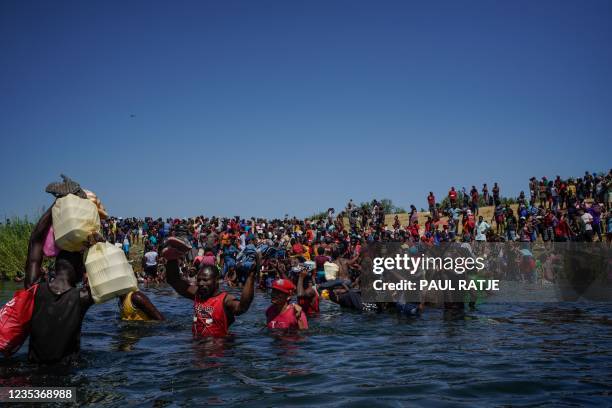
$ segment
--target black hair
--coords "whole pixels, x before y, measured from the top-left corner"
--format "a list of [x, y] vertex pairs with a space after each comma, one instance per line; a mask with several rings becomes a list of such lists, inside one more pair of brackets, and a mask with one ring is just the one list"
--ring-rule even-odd
[[82, 274], [84, 270], [83, 255], [79, 252], [72, 252], [61, 250], [57, 256], [55, 260], [55, 271], [56, 273], [63, 270], [74, 273], [74, 276], [78, 282], [82, 279]]

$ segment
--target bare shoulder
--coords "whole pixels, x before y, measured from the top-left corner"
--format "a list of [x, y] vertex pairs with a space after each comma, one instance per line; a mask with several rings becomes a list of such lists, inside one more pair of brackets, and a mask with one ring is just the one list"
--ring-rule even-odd
[[147, 300], [148, 300], [148, 298], [145, 294], [140, 291], [136, 291], [132, 293], [131, 299], [132, 301], [141, 302]]

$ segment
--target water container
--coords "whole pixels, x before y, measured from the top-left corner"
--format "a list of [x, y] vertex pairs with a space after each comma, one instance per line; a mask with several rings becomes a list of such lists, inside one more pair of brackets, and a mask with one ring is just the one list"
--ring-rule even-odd
[[68, 251], [77, 252], [83, 249], [89, 235], [100, 230], [100, 220], [97, 207], [92, 201], [70, 194], [57, 200], [52, 209], [53, 226], [56, 245], [60, 248]]
[[333, 280], [337, 279], [338, 275], [339, 267], [337, 264], [330, 262], [325, 262], [324, 265], [324, 269], [326, 280]]
[[122, 250], [109, 243], [105, 243], [100, 242], [88, 249], [85, 254], [84, 260], [88, 281], [93, 299], [95, 303], [101, 303], [113, 298], [127, 293], [131, 291], [137, 290], [137, 281], [132, 268]]

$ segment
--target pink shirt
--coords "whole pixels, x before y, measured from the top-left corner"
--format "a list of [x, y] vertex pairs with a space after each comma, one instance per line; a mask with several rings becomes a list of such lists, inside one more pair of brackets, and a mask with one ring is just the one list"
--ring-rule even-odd
[[[280, 314], [276, 305], [272, 305], [266, 310], [267, 324], [268, 328], [273, 329], [287, 329], [298, 330], [299, 328], [298, 321], [295, 315], [293, 304], [291, 304]], [[302, 322], [304, 329], [308, 329], [306, 314], [302, 312], [300, 316], [300, 321]]]

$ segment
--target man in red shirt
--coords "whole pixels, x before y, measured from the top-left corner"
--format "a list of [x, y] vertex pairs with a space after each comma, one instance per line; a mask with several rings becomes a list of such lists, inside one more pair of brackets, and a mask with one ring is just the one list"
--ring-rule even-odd
[[457, 201], [457, 193], [454, 187], [454, 185], [449, 192], [448, 195], [450, 201], [451, 207], [455, 206]]
[[183, 242], [175, 238], [169, 238], [167, 246], [161, 254], [167, 260], [166, 267], [167, 281], [175, 290], [179, 294], [194, 301], [194, 313], [192, 329], [194, 337], [222, 337], [229, 334], [229, 327], [234, 321], [236, 316], [245, 313], [249, 308], [254, 296], [254, 285], [255, 273], [260, 269], [261, 259], [259, 253], [256, 262], [250, 271], [244, 285], [240, 299], [236, 299], [233, 295], [219, 290], [219, 272], [216, 266], [202, 265], [196, 277], [196, 284], [190, 284], [181, 278], [179, 274], [178, 259], [185, 255], [190, 248]]
[[429, 210], [433, 218], [435, 211], [435, 207], [436, 201], [433, 192], [430, 192], [427, 198], [428, 203], [429, 207]]

